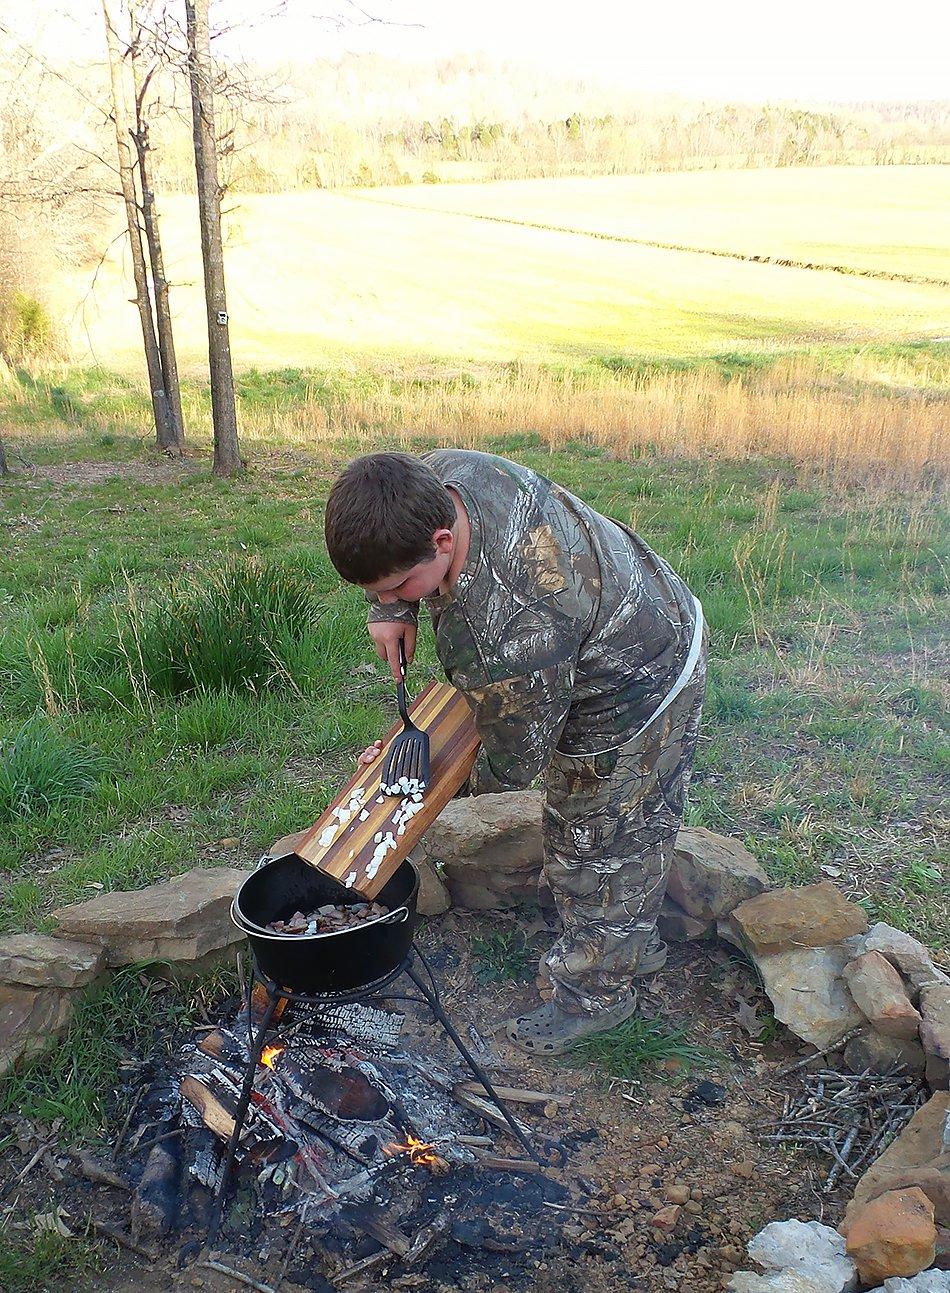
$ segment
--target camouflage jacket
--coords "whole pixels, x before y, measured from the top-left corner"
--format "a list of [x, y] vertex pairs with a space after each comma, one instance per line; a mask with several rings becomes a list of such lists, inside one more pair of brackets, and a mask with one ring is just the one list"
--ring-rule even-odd
[[[465, 450], [434, 450], [421, 459], [462, 498], [471, 522], [471, 547], [452, 593], [426, 599], [435, 631], [437, 654], [449, 680], [472, 704], [483, 747], [470, 784], [474, 794], [524, 788], [545, 768], [555, 747], [566, 754], [587, 754], [614, 748], [628, 739], [659, 705], [683, 666], [696, 616], [695, 603], [684, 583], [636, 534], [602, 515], [555, 483], [529, 469], [493, 455]], [[419, 603], [380, 604], [371, 600], [369, 621], [416, 620]]]

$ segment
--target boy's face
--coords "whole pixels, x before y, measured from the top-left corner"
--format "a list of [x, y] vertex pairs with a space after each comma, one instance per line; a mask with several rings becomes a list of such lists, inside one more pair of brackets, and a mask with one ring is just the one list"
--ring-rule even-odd
[[455, 537], [450, 529], [440, 529], [433, 534], [432, 541], [436, 549], [435, 557], [417, 563], [409, 569], [395, 572], [370, 583], [361, 585], [364, 591], [376, 597], [380, 603], [385, 605], [398, 601], [418, 601], [437, 592], [446, 579], [455, 550]]

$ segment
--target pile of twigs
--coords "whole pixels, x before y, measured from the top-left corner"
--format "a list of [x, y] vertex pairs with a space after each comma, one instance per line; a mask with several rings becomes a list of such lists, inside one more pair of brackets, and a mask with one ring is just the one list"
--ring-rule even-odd
[[842, 1175], [855, 1180], [900, 1132], [928, 1096], [923, 1079], [898, 1065], [882, 1075], [865, 1071], [859, 1074], [841, 1073], [825, 1068], [802, 1076], [802, 1091], [794, 1096], [786, 1094], [781, 1117], [760, 1131], [759, 1138], [764, 1143], [797, 1146], [828, 1155], [832, 1162], [822, 1190], [828, 1194]]

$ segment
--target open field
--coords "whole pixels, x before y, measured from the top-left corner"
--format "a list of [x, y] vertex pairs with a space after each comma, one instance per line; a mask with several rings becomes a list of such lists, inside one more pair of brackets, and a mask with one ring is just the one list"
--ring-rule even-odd
[[588, 178], [569, 178], [367, 190], [367, 199], [434, 211], [461, 213], [537, 226], [585, 231], [602, 237], [670, 244], [725, 253], [814, 263], [889, 274], [950, 281], [950, 166], [862, 167], [760, 170], [725, 170]]
[[[652, 241], [772, 254], [950, 278], [938, 248], [939, 211], [947, 209], [946, 174], [940, 167], [728, 172], [646, 176], [622, 180], [558, 180], [486, 185], [234, 196], [226, 225], [233, 353], [241, 366], [508, 361], [573, 365], [601, 356], [701, 357], [729, 351], [764, 353], [950, 335], [950, 291], [944, 287], [747, 262], [530, 227], [509, 220], [528, 220], [640, 236]], [[137, 325], [120, 243], [115, 243], [91, 287], [92, 267], [77, 269], [64, 278], [56, 314], [69, 327], [76, 360], [136, 374], [141, 370]], [[193, 199], [171, 196], [160, 203], [179, 349], [184, 371], [195, 372], [203, 361], [205, 321]], [[492, 221], [413, 207], [423, 204], [491, 213]], [[796, 206], [788, 198], [792, 183], [804, 194]]]

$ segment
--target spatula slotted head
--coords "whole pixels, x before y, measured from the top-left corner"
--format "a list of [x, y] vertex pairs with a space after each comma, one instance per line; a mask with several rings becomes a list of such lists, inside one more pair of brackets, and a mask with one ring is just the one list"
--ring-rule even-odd
[[383, 793], [400, 795], [399, 780], [406, 779], [421, 789], [428, 784], [430, 755], [428, 734], [416, 727], [400, 734], [393, 740], [381, 778], [381, 789]]

